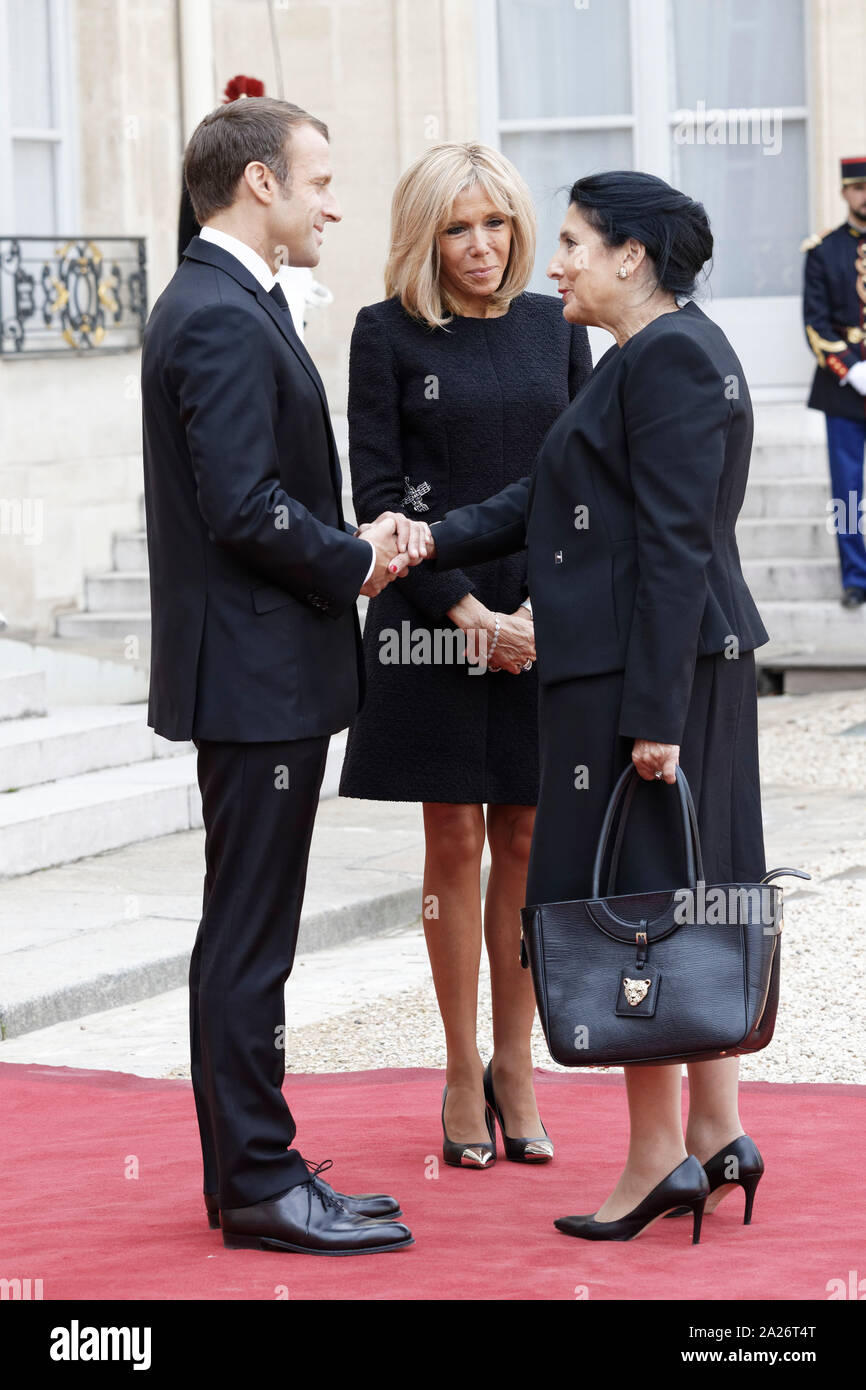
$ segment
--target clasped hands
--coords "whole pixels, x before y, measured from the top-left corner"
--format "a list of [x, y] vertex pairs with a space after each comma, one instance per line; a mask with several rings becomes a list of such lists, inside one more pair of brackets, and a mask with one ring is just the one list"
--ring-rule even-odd
[[426, 522], [412, 520], [401, 514], [385, 511], [373, 523], [363, 523], [354, 534], [369, 541], [375, 549], [375, 565], [372, 573], [359, 592], [367, 597], [375, 597], [393, 580], [403, 576], [410, 568], [433, 556], [435, 551], [430, 529]]

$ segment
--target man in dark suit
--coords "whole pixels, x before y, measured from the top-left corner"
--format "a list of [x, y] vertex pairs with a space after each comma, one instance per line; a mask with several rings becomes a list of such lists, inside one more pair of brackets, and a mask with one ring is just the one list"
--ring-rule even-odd
[[393, 1249], [413, 1242], [394, 1198], [381, 1194], [347, 1196], [334, 1191], [292, 1145], [297, 1128], [283, 1096], [284, 986], [293, 962], [315, 814], [330, 735], [352, 721], [364, 691], [356, 598], [375, 593], [425, 555], [426, 526], [388, 512], [356, 533], [342, 516], [340, 468], [322, 381], [297, 335], [271, 266], [279, 261], [316, 266], [325, 225], [341, 218], [331, 181], [327, 127], [290, 103], [262, 97], [233, 101], [206, 115], [189, 141], [183, 169], [201, 231], [153, 308], [145, 331], [142, 364], [145, 487], [153, 627], [149, 722], [163, 737], [196, 742], [206, 838], [203, 914], [190, 966], [191, 1068], [203, 1156], [205, 1205], [228, 1246], [344, 1254]]
[[843, 590], [842, 605], [854, 609], [866, 602], [866, 547], [863, 534], [863, 466], [866, 441], [866, 156], [841, 159], [842, 195], [849, 208], [848, 219], [834, 230], [808, 237], [801, 245], [806, 253], [803, 306], [805, 331], [817, 363], [808, 405], [826, 415], [828, 450]]

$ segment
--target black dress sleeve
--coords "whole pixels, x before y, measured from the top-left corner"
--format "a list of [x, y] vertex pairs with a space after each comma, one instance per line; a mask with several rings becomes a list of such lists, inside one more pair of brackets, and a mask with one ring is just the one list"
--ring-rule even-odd
[[[355, 512], [359, 523], [371, 521], [384, 511], [405, 512], [403, 453], [401, 434], [399, 383], [394, 353], [385, 322], [372, 308], [360, 310], [351, 339], [348, 406], [350, 468]], [[470, 579], [458, 569], [436, 574], [429, 565], [423, 563], [396, 580], [402, 595], [430, 620], [443, 620], [451, 607], [476, 588]]]

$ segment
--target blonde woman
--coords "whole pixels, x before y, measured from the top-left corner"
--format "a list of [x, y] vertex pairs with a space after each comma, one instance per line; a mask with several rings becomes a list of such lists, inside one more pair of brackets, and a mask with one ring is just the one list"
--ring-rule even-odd
[[[542, 1163], [554, 1155], [534, 1097], [530, 1045], [535, 1003], [528, 974], [519, 965], [519, 924], [538, 789], [537, 685], [533, 625], [527, 598], [525, 557], [517, 555], [438, 575], [422, 565], [370, 603], [364, 629], [367, 699], [350, 732], [340, 789], [343, 796], [422, 803], [425, 831], [424, 928], [448, 1055], [442, 1115], [444, 1158], [455, 1166], [484, 1168], [496, 1161], [494, 1115], [502, 1131], [507, 1158]], [[466, 503], [479, 502], [529, 473], [544, 436], [592, 371], [585, 330], [564, 321], [556, 298], [526, 291], [535, 254], [535, 214], [527, 187], [512, 163], [484, 144], [448, 144], [433, 147], [404, 173], [394, 194], [385, 301], [360, 310], [352, 337], [349, 391], [350, 464], [356, 517], [362, 523], [391, 508], [433, 522]], [[491, 970], [494, 1054], [486, 1071], [476, 1041], [478, 978], [483, 928]], [[462, 659], [457, 630], [488, 633], [486, 667]], [[479, 868], [486, 836], [492, 864], [482, 913]]]

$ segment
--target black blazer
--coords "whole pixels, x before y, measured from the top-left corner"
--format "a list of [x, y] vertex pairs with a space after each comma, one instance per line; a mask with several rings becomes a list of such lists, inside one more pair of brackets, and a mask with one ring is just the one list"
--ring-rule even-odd
[[541, 683], [623, 669], [624, 681], [619, 734], [679, 745], [687, 713], [696, 656], [708, 653], [751, 650], [769, 639], [742, 574], [734, 529], [746, 489], [753, 429], [752, 408], [742, 367], [722, 331], [692, 301], [682, 309], [659, 317], [620, 347], [613, 346], [548, 433], [531, 474], [485, 502], [455, 510], [433, 528], [437, 551], [433, 566], [444, 569], [495, 558], [526, 546]]
[[195, 236], [175, 274], [154, 305], [144, 332], [141, 372], [145, 492], [152, 614], [152, 644], [149, 722], [165, 738], [247, 742], [285, 740], [331, 734], [351, 723], [363, 696], [360, 637], [355, 602], [371, 561], [370, 545], [350, 534], [341, 509], [341, 473], [322, 382], [289, 317], [234, 255]]

